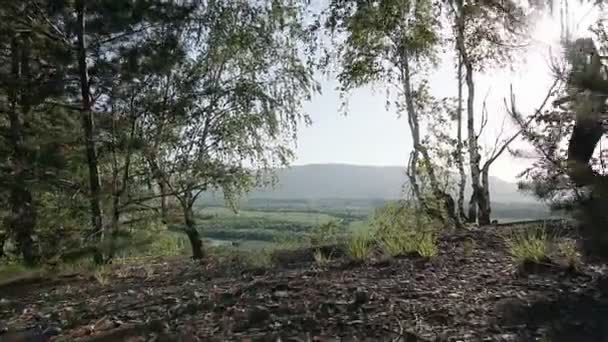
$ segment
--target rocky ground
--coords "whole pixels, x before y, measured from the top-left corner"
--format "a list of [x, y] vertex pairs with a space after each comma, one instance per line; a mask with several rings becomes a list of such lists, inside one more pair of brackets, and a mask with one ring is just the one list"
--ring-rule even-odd
[[129, 266], [117, 266], [107, 278], [100, 281], [87, 276], [57, 277], [28, 283], [16, 283], [0, 287], [0, 341], [237, 341], [573, 341], [608, 341], [608, 298], [601, 264], [586, 263], [578, 273], [554, 265], [541, 268], [537, 272], [522, 274], [513, 263], [495, 227], [450, 235], [441, 239], [439, 256], [431, 260], [409, 257], [386, 260], [379, 259], [359, 266], [339, 257], [323, 268], [315, 264], [304, 253], [290, 263], [271, 269], [243, 270], [228, 260], [207, 260], [201, 263], [181, 258], [152, 260]]

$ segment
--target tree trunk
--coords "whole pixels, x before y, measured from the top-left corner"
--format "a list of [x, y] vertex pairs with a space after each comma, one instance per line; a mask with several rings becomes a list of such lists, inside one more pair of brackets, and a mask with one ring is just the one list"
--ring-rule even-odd
[[604, 132], [601, 123], [597, 120], [590, 120], [584, 117], [587, 113], [582, 115], [578, 115], [574, 125], [573, 132], [569, 140], [567, 156], [567, 171], [568, 175], [572, 180], [579, 187], [592, 184], [595, 178], [595, 174], [589, 162], [598, 143], [602, 137]]
[[489, 181], [489, 168], [482, 168], [482, 188], [483, 193], [482, 195], [484, 199], [483, 201], [479, 202], [480, 206], [479, 207], [479, 215], [478, 217], [479, 225], [489, 225], [491, 222], [491, 212], [490, 197], [489, 186], [490, 188]]
[[[85, 36], [86, 29], [85, 22], [86, 9], [84, 4], [84, 0], [77, 0], [76, 4], [77, 20], [78, 18], [77, 33], [78, 69], [79, 73], [82, 102], [81, 115], [82, 125], [84, 132], [85, 144], [89, 175], [91, 217], [93, 230], [91, 235], [94, 241], [103, 241], [103, 214], [101, 204], [101, 193], [100, 176], [98, 166], [98, 160], [94, 136], [94, 126], [92, 108], [92, 102], [89, 83]], [[103, 256], [98, 250], [94, 256], [96, 263], [103, 263]]]
[[116, 242], [118, 237], [119, 231], [120, 225], [119, 227], [120, 221], [120, 194], [115, 191], [112, 197], [112, 207], [111, 232], [108, 254], [106, 262], [111, 262], [115, 256], [116, 252]]
[[190, 242], [192, 250], [192, 257], [196, 260], [201, 259], [204, 257], [202, 240], [196, 226], [196, 222], [194, 217], [194, 213], [191, 205], [187, 205], [184, 209], [185, 226], [186, 224], [185, 231], [187, 236]]
[[417, 165], [419, 156], [419, 152], [415, 147], [410, 154], [410, 158], [408, 162], [407, 170], [406, 174], [409, 180], [409, 184], [412, 192], [415, 198], [422, 207], [425, 207], [425, 201], [423, 197], [418, 183], [417, 174]]
[[144, 153], [146, 160], [151, 171], [153, 180], [157, 183], [159, 188], [160, 194], [161, 216], [161, 220], [164, 225], [168, 224], [169, 220], [168, 194], [168, 189], [167, 182], [163, 174], [163, 171], [160, 167], [157, 162], [157, 157], [156, 152], [159, 147], [156, 145], [153, 149], [148, 151]]
[[[420, 135], [420, 130], [418, 114], [414, 105], [414, 98], [411, 92], [411, 80], [408, 50], [403, 49], [401, 59], [401, 79], [403, 86], [407, 111], [408, 119], [414, 147], [414, 163], [417, 161], [418, 152], [421, 156], [428, 174], [433, 195], [440, 202], [440, 206], [445, 210], [446, 217], [441, 213], [436, 213], [433, 209], [428, 214], [435, 216], [444, 221], [444, 223], [453, 225], [458, 228], [461, 228], [461, 223], [454, 209], [454, 202], [450, 195], [441, 190], [428, 152], [421, 142]], [[421, 205], [428, 210], [429, 206], [422, 200]], [[420, 191], [418, 191], [419, 201], [421, 196]]]
[[17, 246], [25, 264], [31, 266], [37, 262], [36, 250], [34, 246], [33, 235], [36, 223], [36, 212], [31, 191], [27, 184], [29, 164], [25, 147], [25, 140], [23, 124], [19, 112], [19, 105], [24, 117], [30, 112], [29, 98], [30, 94], [28, 85], [30, 81], [29, 60], [29, 39], [26, 35], [23, 39], [23, 43], [20, 47], [16, 36], [11, 43], [11, 71], [14, 83], [10, 90], [10, 108], [8, 112], [9, 120], [9, 134], [12, 147], [12, 163], [14, 175], [13, 184], [11, 185], [9, 198], [11, 211], [9, 220], [10, 231], [15, 235]]
[[468, 148], [470, 163], [471, 183], [473, 191], [473, 195], [471, 200], [476, 202], [470, 203], [469, 212], [469, 222], [475, 222], [477, 215], [477, 208], [474, 207], [483, 201], [481, 194], [480, 175], [480, 159], [478, 143], [477, 139], [478, 139], [475, 129], [475, 114], [474, 110], [475, 88], [473, 77], [473, 67], [469, 60], [465, 60], [466, 74], [466, 80], [468, 92], [467, 105], [467, 122], [468, 144]]
[[458, 97], [457, 120], [457, 139], [456, 162], [459, 172], [460, 179], [458, 186], [458, 193], [457, 206], [458, 214], [461, 220], [467, 222], [467, 217], [464, 207], [464, 199], [466, 184], [466, 174], [464, 164], [463, 144], [462, 135], [462, 122], [463, 110], [462, 106], [463, 92], [463, 68], [462, 57], [459, 55], [458, 62]]
[[4, 232], [0, 232], [0, 258], [3, 258], [4, 256], [4, 247], [6, 240], [6, 235]]
[[476, 205], [480, 209], [489, 207], [489, 203], [485, 197], [483, 191], [481, 184], [481, 157], [479, 153], [478, 138], [475, 129], [475, 94], [474, 71], [472, 62], [469, 57], [466, 45], [464, 39], [465, 30], [464, 5], [462, 0], [457, 1], [458, 6], [457, 23], [457, 47], [462, 62], [465, 68], [465, 79], [467, 87], [467, 123], [468, 147], [473, 195], [469, 204], [469, 222], [474, 222], [477, 218], [477, 210]]
[[477, 198], [476, 193], [474, 188], [473, 190], [469, 201], [468, 208], [468, 218], [467, 222], [470, 223], [476, 223], [477, 213], [478, 213], [477, 206]]
[[166, 185], [163, 180], [159, 180], [158, 182], [161, 198], [160, 196], [161, 206], [161, 220], [164, 225], [168, 224], [168, 199]]

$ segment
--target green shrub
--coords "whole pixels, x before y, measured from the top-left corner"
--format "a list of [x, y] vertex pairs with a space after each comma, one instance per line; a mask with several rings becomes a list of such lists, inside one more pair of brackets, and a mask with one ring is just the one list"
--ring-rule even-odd
[[357, 232], [352, 235], [349, 239], [346, 248], [346, 255], [354, 261], [361, 262], [366, 260], [370, 257], [372, 249], [373, 243], [372, 235], [367, 232]]
[[510, 253], [514, 260], [519, 263], [523, 263], [529, 261], [538, 263], [547, 259], [548, 251], [548, 236], [543, 228], [534, 227], [536, 228], [515, 228], [506, 238], [506, 242]]

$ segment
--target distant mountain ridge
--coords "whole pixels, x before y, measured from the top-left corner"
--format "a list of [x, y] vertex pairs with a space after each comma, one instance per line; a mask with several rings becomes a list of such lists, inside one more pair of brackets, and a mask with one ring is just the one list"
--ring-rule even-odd
[[[307, 165], [298, 165], [278, 170], [277, 175], [278, 181], [274, 188], [260, 188], [250, 193], [247, 197], [251, 199], [307, 199], [311, 200], [318, 199], [397, 199], [402, 198], [404, 186], [409, 183], [403, 167], [393, 166], [367, 166], [344, 164], [309, 164]], [[490, 177], [490, 186], [491, 198], [493, 202], [537, 202], [534, 198], [518, 191], [517, 184], [505, 181], [495, 177]], [[467, 201], [470, 194], [470, 189], [466, 189]]]

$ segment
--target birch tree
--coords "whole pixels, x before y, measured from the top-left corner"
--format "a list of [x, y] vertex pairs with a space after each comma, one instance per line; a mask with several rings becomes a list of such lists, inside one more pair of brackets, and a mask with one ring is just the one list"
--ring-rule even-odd
[[336, 48], [335, 55], [338, 66], [338, 77], [342, 92], [346, 94], [356, 88], [366, 85], [380, 84], [397, 93], [394, 103], [399, 113], [406, 113], [413, 147], [408, 164], [409, 185], [423, 207], [433, 214], [429, 204], [424, 198], [418, 178], [420, 164], [427, 174], [433, 197], [441, 203], [440, 207], [448, 210], [446, 220], [458, 226], [460, 221], [455, 212], [453, 198], [441, 188], [427, 146], [423, 145], [422, 109], [429, 104], [424, 101], [427, 86], [424, 77], [425, 73], [436, 65], [440, 40], [438, 9], [432, 1], [391, 0], [372, 2], [348, 1], [332, 1], [329, 7], [326, 25], [330, 32], [343, 38]]

